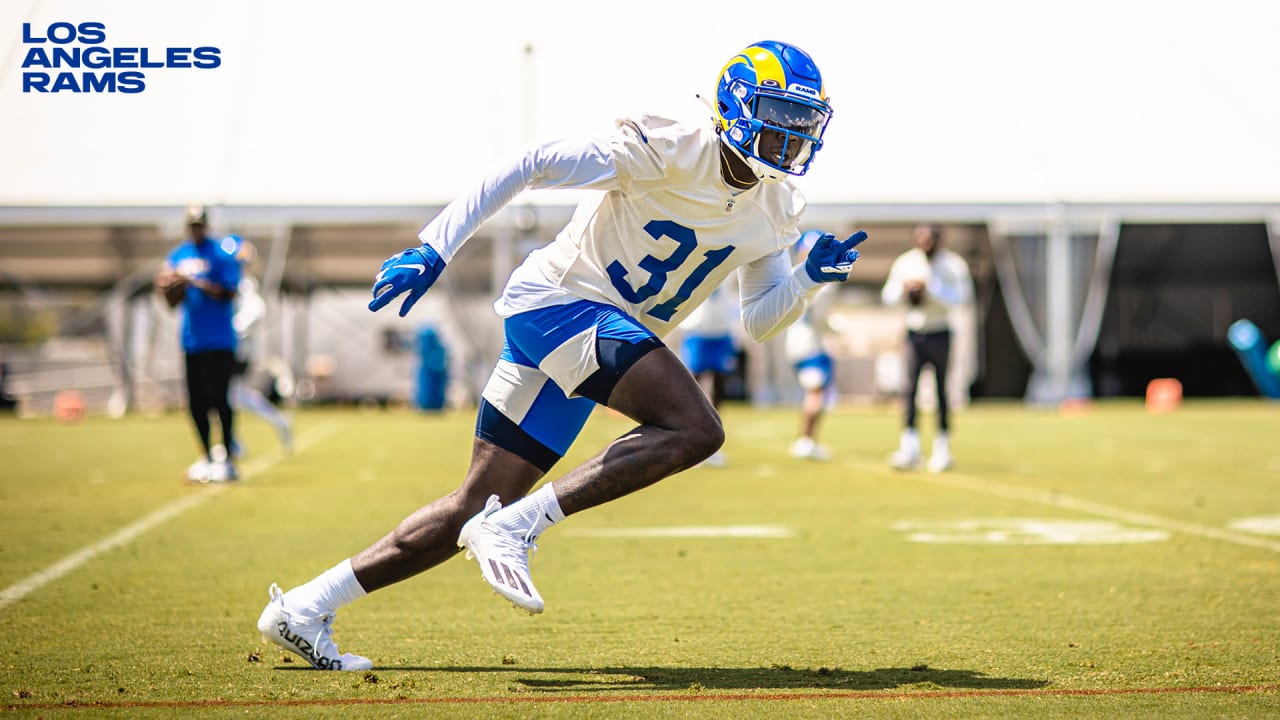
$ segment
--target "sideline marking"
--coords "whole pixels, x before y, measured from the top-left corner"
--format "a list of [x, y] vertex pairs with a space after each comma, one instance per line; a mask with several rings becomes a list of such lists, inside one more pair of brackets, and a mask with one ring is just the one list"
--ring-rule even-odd
[[[103, 539], [66, 556], [52, 565], [0, 590], [0, 610], [47, 584], [68, 574], [100, 554], [127, 544], [156, 526], [206, 502], [237, 483], [208, 484], [201, 493], [184, 496], [165, 505]], [[300, 453], [336, 432], [339, 423], [331, 420], [304, 435], [297, 444], [295, 453]], [[241, 473], [242, 482], [268, 469], [285, 457], [277, 452], [245, 463]]]
[[591, 528], [573, 529], [569, 534], [585, 537], [626, 538], [759, 538], [780, 539], [794, 537], [794, 531], [787, 527], [775, 525], [733, 525], [729, 526], [671, 526], [620, 528]]
[[1248, 532], [1269, 535], [1280, 535], [1280, 514], [1270, 516], [1260, 516], [1241, 518], [1230, 522], [1228, 527]]
[[904, 473], [891, 470], [883, 465], [864, 462], [846, 462], [851, 466], [873, 471], [884, 476], [910, 479], [1014, 499], [1034, 502], [1054, 507], [1066, 508], [1084, 513], [1201, 537], [1215, 539], [1280, 553], [1280, 543], [1253, 535], [1131, 511], [1100, 503], [1078, 499], [1058, 493], [1003, 484], [953, 472], [941, 473]]
[[900, 521], [893, 524], [892, 529], [909, 533], [907, 537], [912, 542], [939, 544], [1026, 545], [1100, 545], [1156, 542], [1168, 539], [1171, 533], [1165, 530], [1125, 526], [1110, 520], [1077, 520], [1030, 518], [981, 518], [955, 521]]
[[3, 709], [12, 710], [184, 708], [324, 707], [328, 706], [470, 704], [527, 704], [637, 702], [775, 701], [846, 700], [905, 700], [998, 697], [1056, 697], [1226, 693], [1237, 694], [1280, 691], [1280, 684], [1235, 686], [1048, 689], [953, 690], [910, 692], [859, 691], [759, 693], [585, 695], [518, 697], [496, 697], [490, 696], [422, 698], [350, 698], [275, 700], [220, 700], [116, 702], [7, 704]]

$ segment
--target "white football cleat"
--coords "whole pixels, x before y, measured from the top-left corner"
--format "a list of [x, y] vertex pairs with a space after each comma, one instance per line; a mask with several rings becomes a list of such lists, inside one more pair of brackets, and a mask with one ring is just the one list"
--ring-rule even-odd
[[274, 582], [269, 588], [270, 600], [258, 620], [257, 627], [263, 638], [307, 660], [314, 668], [322, 670], [355, 671], [372, 669], [373, 664], [369, 659], [357, 655], [339, 653], [336, 643], [332, 640], [332, 626], [337, 613], [331, 612], [319, 617], [305, 617], [299, 614], [289, 612], [284, 605], [284, 594]]
[[932, 473], [937, 473], [944, 472], [952, 468], [952, 460], [949, 453], [945, 452], [939, 453], [936, 452], [930, 456], [927, 466], [928, 471]]
[[190, 465], [186, 470], [186, 476], [188, 481], [198, 483], [208, 483], [210, 476], [210, 468], [211, 464], [208, 460], [201, 458]]
[[807, 437], [799, 437], [791, 445], [790, 452], [793, 457], [818, 461], [827, 461], [830, 457], [830, 452], [827, 448], [816, 443], [813, 438]]
[[919, 469], [922, 463], [922, 457], [918, 451], [913, 452], [907, 449], [900, 448], [890, 457], [890, 463], [893, 468], [899, 470], [912, 470]]
[[937, 473], [951, 469], [952, 465], [952, 458], [949, 449], [949, 437], [945, 434], [941, 434], [935, 439], [927, 467], [930, 472]]
[[902, 430], [899, 447], [890, 458], [890, 465], [896, 470], [912, 470], [919, 469], [922, 464], [919, 436], [912, 428]]
[[497, 495], [491, 495], [483, 511], [475, 515], [464, 524], [458, 538], [458, 547], [466, 549], [466, 557], [476, 559], [480, 566], [483, 578], [498, 594], [518, 607], [532, 614], [542, 613], [544, 607], [543, 600], [532, 583], [528, 565], [529, 552], [536, 550], [536, 545], [524, 538], [491, 522], [488, 517], [503, 507]]
[[237, 471], [233, 462], [229, 460], [211, 462], [208, 472], [207, 482], [214, 483], [219, 483], [234, 482], [239, 480]]

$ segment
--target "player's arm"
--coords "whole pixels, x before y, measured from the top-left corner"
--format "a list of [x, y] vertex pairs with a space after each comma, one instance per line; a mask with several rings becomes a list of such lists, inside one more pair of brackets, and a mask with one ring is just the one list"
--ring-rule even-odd
[[240, 275], [240, 267], [238, 261], [228, 255], [222, 263], [214, 262], [206, 276], [190, 276], [186, 279], [190, 284], [213, 299], [228, 302], [235, 298]]
[[187, 282], [212, 298], [221, 301], [229, 301], [235, 298], [236, 292], [234, 288], [226, 286], [205, 278], [195, 277], [189, 277]]
[[889, 273], [881, 292], [881, 302], [887, 306], [896, 306], [902, 302], [906, 289], [903, 276], [904, 263], [900, 255], [891, 265]]
[[602, 139], [586, 140], [560, 140], [532, 148], [513, 163], [497, 170], [445, 207], [419, 234], [421, 246], [403, 251], [384, 262], [373, 288], [374, 298], [369, 305], [370, 310], [379, 310], [405, 291], [409, 293], [399, 311], [402, 318], [427, 291], [464, 243], [488, 220], [508, 205], [525, 190], [560, 188], [608, 190], [618, 187], [617, 175], [607, 141]]
[[181, 304], [185, 298], [187, 283], [186, 279], [178, 274], [170, 261], [166, 261], [154, 279], [154, 284], [169, 308], [174, 308]]
[[941, 272], [932, 272], [925, 288], [929, 295], [948, 307], [954, 307], [962, 304], [968, 300], [971, 294], [971, 281], [967, 267], [957, 255], [952, 262], [947, 262], [943, 267]]
[[792, 268], [786, 250], [779, 250], [744, 266], [739, 273], [743, 325], [751, 337], [758, 342], [766, 340], [780, 332], [800, 317], [824, 284], [845, 281], [858, 254], [854, 248], [868, 237], [865, 232], [858, 232], [843, 241], [836, 241], [833, 235], [822, 234], [804, 261]]
[[238, 285], [237, 304], [232, 320], [233, 327], [238, 336], [245, 336], [266, 316], [266, 302], [256, 288], [256, 284], [251, 278], [246, 278]]

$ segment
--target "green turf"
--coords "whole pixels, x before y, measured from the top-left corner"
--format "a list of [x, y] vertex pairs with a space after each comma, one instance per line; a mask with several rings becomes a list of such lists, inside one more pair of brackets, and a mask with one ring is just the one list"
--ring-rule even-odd
[[[421, 415], [405, 411], [308, 411], [298, 415], [299, 452], [279, 459], [269, 427], [249, 418], [242, 422], [251, 452], [246, 482], [220, 490], [178, 482], [193, 447], [183, 415], [81, 422], [0, 419], [0, 592], [169, 504], [190, 498], [198, 504], [0, 609], [5, 714], [22, 717], [552, 717], [903, 717], [1269, 717], [1280, 712], [1280, 538], [1228, 529], [1236, 517], [1280, 515], [1280, 407], [1263, 402], [1202, 402], [1168, 415], [1148, 416], [1137, 402], [1102, 403], [1077, 416], [1013, 405], [978, 405], [957, 415], [952, 474], [893, 473], [882, 462], [897, 438], [897, 414], [889, 409], [837, 409], [823, 429], [836, 459], [823, 465], [792, 460], [785, 452], [798, 421], [793, 410], [726, 409], [728, 469], [695, 469], [623, 500], [583, 513], [544, 535], [532, 569], [549, 608], [538, 618], [521, 614], [491, 595], [473, 564], [460, 558], [343, 609], [336, 631], [341, 646], [374, 659], [372, 674], [310, 672], [259, 640], [253, 626], [271, 581], [294, 586], [366, 546], [413, 509], [456, 486], [465, 469], [473, 425], [471, 414]], [[1123, 544], [957, 544], [912, 542], [902, 526], [1011, 519], [1096, 521], [1169, 534], [1166, 540]], [[762, 525], [789, 530], [784, 538], [649, 538], [600, 536], [599, 531], [689, 525]], [[566, 467], [630, 426], [601, 411], [591, 420]]]

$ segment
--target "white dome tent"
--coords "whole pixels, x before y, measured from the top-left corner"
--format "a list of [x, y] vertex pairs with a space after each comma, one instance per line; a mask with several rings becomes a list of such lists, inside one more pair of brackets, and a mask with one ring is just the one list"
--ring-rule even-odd
[[[299, 226], [312, 229], [309, 266], [316, 275], [355, 285], [374, 258], [412, 241], [413, 231], [470, 180], [532, 140], [607, 131], [619, 114], [655, 110], [700, 123], [708, 114], [694, 94], [708, 91], [726, 58], [749, 41], [775, 37], [805, 47], [822, 67], [835, 110], [826, 146], [802, 186], [811, 201], [810, 223], [831, 228], [930, 221], [985, 226], [1017, 336], [1035, 367], [1028, 397], [1048, 401], [1088, 392], [1085, 363], [1094, 344], [1120, 225], [1127, 223], [1267, 223], [1273, 249], [1280, 226], [1279, 57], [1272, 48], [1280, 5], [1234, 0], [1212, 4], [1123, 0], [1054, 4], [988, 0], [959, 4], [938, 0], [850, 3], [836, 16], [750, 0], [724, 8], [660, 0], [617, 20], [584, 0], [436, 4], [396, 0], [368, 4], [234, 0], [201, 7], [148, 0], [45, 0], [0, 5], [0, 23], [15, 30], [0, 38], [0, 277], [13, 288], [70, 279], [31, 246], [30, 229], [99, 228], [80, 243], [84, 275], [144, 282], [158, 254], [178, 234], [179, 208], [196, 199], [215, 206], [214, 225], [250, 229], [267, 241], [266, 288], [278, 292]], [[219, 68], [146, 70], [146, 90], [138, 94], [22, 92], [30, 44], [17, 29], [27, 24], [37, 39], [55, 23], [101, 22], [108, 48], [218, 47]], [[492, 225], [492, 279], [506, 275], [530, 210], [507, 212]], [[565, 212], [566, 193], [533, 193], [540, 230]], [[362, 244], [354, 226], [388, 231]]]

